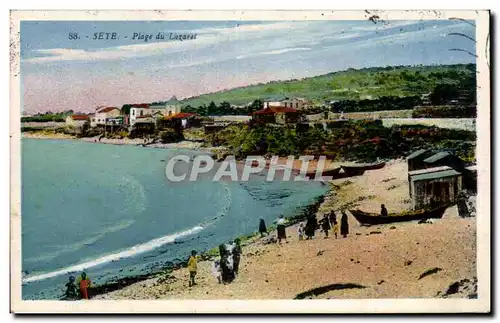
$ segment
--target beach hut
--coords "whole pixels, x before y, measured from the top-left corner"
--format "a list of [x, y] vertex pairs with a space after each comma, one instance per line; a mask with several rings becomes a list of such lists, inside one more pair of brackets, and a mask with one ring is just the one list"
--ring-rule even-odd
[[426, 166], [426, 168], [432, 168], [442, 166], [449, 166], [455, 169], [461, 170], [465, 168], [464, 162], [461, 159], [450, 152], [446, 151], [442, 151], [435, 154], [423, 160], [423, 162]]
[[455, 202], [459, 192], [462, 190], [462, 173], [448, 166], [437, 167], [418, 170], [409, 172], [410, 195], [412, 199], [412, 205], [414, 209], [420, 209], [427, 206], [430, 206], [434, 200], [437, 204], [444, 204], [450, 202]]
[[409, 171], [417, 170], [426, 168], [426, 163], [425, 165], [424, 160], [428, 158], [433, 154], [432, 150], [428, 149], [420, 149], [407, 156], [408, 170]]

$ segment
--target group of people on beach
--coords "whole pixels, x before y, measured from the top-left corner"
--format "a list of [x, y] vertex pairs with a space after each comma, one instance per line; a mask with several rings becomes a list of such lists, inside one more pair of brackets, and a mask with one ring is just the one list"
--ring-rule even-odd
[[299, 239], [299, 241], [304, 240], [304, 235], [306, 240], [310, 240], [315, 236], [316, 230], [320, 229], [325, 235], [325, 239], [329, 237], [329, 231], [332, 230], [334, 235], [337, 240], [339, 233], [345, 239], [349, 233], [349, 224], [347, 214], [342, 209], [341, 213], [342, 215], [340, 224], [338, 223], [336, 214], [335, 214], [334, 210], [327, 214], [323, 214], [323, 218], [321, 218], [319, 222], [314, 214], [313, 214], [307, 218], [305, 226], [300, 222], [297, 232]]
[[[317, 230], [320, 229], [325, 235], [325, 239], [329, 237], [329, 231], [333, 230], [336, 240], [340, 234], [345, 239], [349, 233], [349, 226], [348, 217], [344, 210], [341, 210], [342, 217], [339, 224], [334, 210], [329, 213], [324, 215], [322, 219], [318, 221], [315, 214], [311, 214], [307, 219], [305, 225], [302, 221], [297, 228], [298, 240], [300, 241], [313, 239]], [[287, 221], [282, 214], [275, 222], [277, 225], [277, 241], [279, 245], [283, 239], [287, 244], [286, 225]], [[264, 219], [260, 219], [259, 228], [259, 232], [262, 238], [269, 233], [268, 232]]]
[[[219, 258], [213, 261], [211, 270], [213, 275], [220, 284], [226, 284], [233, 281], [239, 273], [239, 266], [241, 259], [242, 251], [241, 240], [238, 238], [228, 243], [219, 245]], [[189, 287], [196, 285], [195, 279], [197, 272], [197, 264], [196, 251], [193, 250], [188, 261], [189, 279]]]
[[70, 276], [68, 281], [65, 286], [66, 290], [64, 295], [64, 299], [70, 300], [85, 299], [90, 299], [89, 289], [91, 285], [91, 281], [85, 272], [82, 272], [80, 276], [76, 280], [76, 286], [75, 283], [75, 276]]

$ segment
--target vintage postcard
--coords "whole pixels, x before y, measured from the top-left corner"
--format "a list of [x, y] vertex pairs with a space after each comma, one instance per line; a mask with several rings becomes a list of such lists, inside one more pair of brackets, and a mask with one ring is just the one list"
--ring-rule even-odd
[[11, 311], [17, 313], [457, 313], [485, 313], [490, 311], [490, 116], [489, 11], [98, 11], [11, 11]]

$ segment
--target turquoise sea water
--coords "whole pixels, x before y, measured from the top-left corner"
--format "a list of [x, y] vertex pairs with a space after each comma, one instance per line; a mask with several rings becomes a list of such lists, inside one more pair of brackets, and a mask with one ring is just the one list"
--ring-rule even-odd
[[326, 187], [313, 182], [278, 182], [252, 181], [246, 183], [202, 180], [174, 185], [166, 180], [164, 161], [175, 154], [195, 155], [199, 152], [110, 145], [70, 141], [22, 139], [22, 241], [23, 299], [59, 299], [70, 274], [76, 275], [84, 269], [95, 283], [104, 283], [120, 277], [146, 273], [159, 268], [167, 262], [186, 258], [192, 248], [202, 252], [240, 235], [252, 233], [257, 230], [259, 219], [264, 218], [269, 225], [281, 214], [288, 216], [295, 214], [326, 192]]

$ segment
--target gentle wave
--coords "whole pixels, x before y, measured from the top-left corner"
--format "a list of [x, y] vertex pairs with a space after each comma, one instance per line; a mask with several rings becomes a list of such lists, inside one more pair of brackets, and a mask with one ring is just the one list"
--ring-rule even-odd
[[159, 247], [169, 243], [173, 243], [176, 239], [191, 235], [206, 229], [204, 227], [199, 225], [182, 232], [158, 238], [142, 244], [134, 246], [124, 251], [109, 255], [93, 260], [48, 273], [38, 275], [24, 278], [22, 281], [23, 284], [47, 279], [66, 274], [86, 270], [89, 268], [101, 265], [124, 258], [128, 258], [143, 253], [151, 251]]
[[64, 254], [76, 252], [87, 245], [93, 244], [106, 236], [107, 234], [120, 231], [125, 229], [132, 225], [136, 220], [127, 220], [118, 223], [118, 224], [105, 229], [97, 233], [93, 236], [84, 240], [76, 242], [70, 245], [67, 245], [65, 248], [52, 253], [40, 256], [28, 258], [23, 261], [26, 263], [30, 263], [44, 261], [49, 261], [60, 256]]

